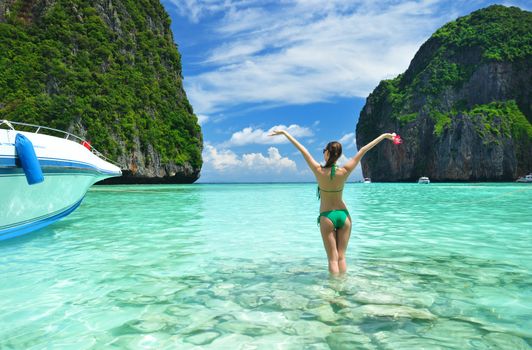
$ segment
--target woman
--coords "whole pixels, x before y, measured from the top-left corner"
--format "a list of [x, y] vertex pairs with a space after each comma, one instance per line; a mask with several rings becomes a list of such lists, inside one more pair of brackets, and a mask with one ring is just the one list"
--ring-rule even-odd
[[351, 231], [351, 219], [346, 206], [342, 198], [342, 193], [346, 180], [358, 164], [365, 153], [385, 139], [393, 140], [397, 137], [395, 133], [385, 133], [378, 137], [368, 144], [361, 148], [355, 156], [347, 161], [343, 167], [337, 167], [336, 163], [342, 153], [342, 145], [337, 142], [329, 142], [323, 152], [326, 165], [322, 167], [299, 142], [285, 130], [272, 131], [270, 136], [283, 135], [300, 151], [318, 181], [318, 196], [321, 200], [318, 220], [322, 237], [328, 260], [328, 267], [331, 274], [345, 273], [347, 269], [345, 255]]

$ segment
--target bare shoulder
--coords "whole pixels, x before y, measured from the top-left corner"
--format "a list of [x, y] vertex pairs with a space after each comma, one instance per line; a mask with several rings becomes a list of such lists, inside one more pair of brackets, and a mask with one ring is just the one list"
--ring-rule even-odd
[[343, 167], [338, 167], [336, 171], [336, 174], [340, 176], [344, 176], [349, 174], [349, 172]]
[[317, 176], [318, 175], [321, 176], [325, 175], [325, 169], [320, 165], [321, 166], [317, 167], [315, 172]]

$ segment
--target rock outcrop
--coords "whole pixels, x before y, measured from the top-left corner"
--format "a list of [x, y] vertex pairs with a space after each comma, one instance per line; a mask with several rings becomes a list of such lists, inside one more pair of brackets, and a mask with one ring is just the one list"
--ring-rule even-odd
[[382, 81], [369, 96], [361, 112], [356, 131], [357, 147], [361, 147], [383, 132], [395, 131], [402, 136], [404, 143], [398, 147], [385, 141], [363, 157], [362, 168], [364, 176], [376, 181], [413, 181], [422, 176], [427, 176], [436, 181], [511, 181], [522, 175], [532, 171], [532, 73], [532, 13], [513, 7], [494, 5], [448, 23], [433, 34], [430, 39], [421, 46], [406, 72], [391, 80]]
[[137, 1], [109, 0], [0, 0], [0, 118], [52, 127], [69, 131], [89, 140], [96, 149], [118, 163], [124, 170], [124, 177], [107, 180], [111, 183], [191, 183], [197, 179], [201, 168], [202, 134], [196, 117], [183, 89], [180, 56], [170, 30], [170, 19], [158, 0]]

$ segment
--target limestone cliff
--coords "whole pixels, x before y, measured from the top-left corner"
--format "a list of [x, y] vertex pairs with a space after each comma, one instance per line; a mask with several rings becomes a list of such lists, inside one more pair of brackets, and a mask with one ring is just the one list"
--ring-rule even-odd
[[362, 163], [363, 175], [377, 181], [413, 181], [424, 175], [436, 181], [507, 181], [532, 171], [532, 93], [530, 88], [532, 81], [532, 13], [513, 7], [494, 5], [448, 23], [437, 31], [421, 47], [411, 62], [406, 72], [391, 80], [382, 81], [369, 96], [359, 118], [356, 135], [359, 148], [383, 132], [395, 131], [403, 137], [404, 143], [399, 146], [383, 142], [363, 158]]
[[202, 136], [200, 127], [183, 89], [180, 56], [170, 30], [170, 19], [158, 0], [125, 1], [121, 0], [0, 0], [0, 118], [43, 125], [67, 130], [88, 139], [100, 151], [121, 165], [125, 176], [110, 181], [126, 183], [190, 183], [198, 178], [201, 167]]

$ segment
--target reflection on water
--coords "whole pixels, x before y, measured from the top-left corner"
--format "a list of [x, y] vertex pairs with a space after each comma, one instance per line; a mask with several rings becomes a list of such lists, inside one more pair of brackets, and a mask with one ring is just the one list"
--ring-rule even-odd
[[65, 348], [80, 349], [97, 348], [330, 349], [529, 349], [532, 341], [532, 266], [529, 251], [532, 241], [529, 213], [530, 193], [515, 185], [441, 185], [375, 184], [347, 186], [345, 196], [355, 223], [348, 253], [349, 274], [338, 277], [329, 276], [315, 217], [318, 207], [312, 185], [220, 185], [95, 187], [77, 212], [60, 222], [29, 237], [0, 244], [0, 325], [0, 348], [28, 349]]

